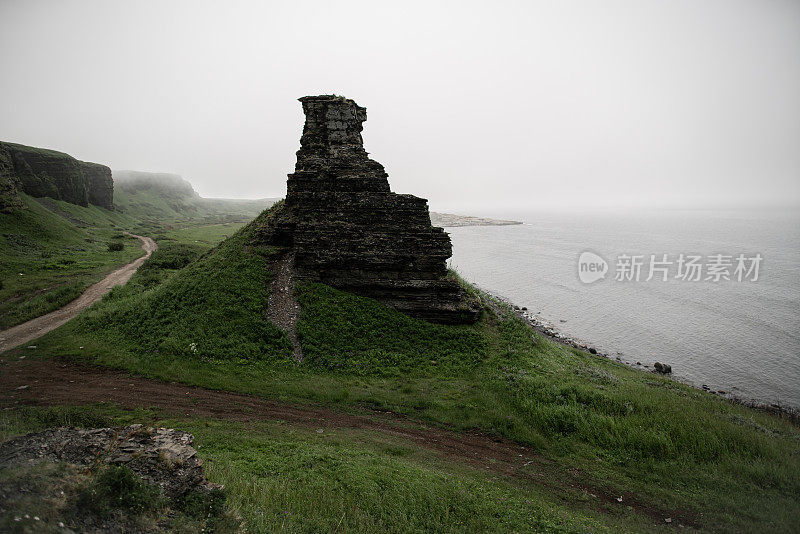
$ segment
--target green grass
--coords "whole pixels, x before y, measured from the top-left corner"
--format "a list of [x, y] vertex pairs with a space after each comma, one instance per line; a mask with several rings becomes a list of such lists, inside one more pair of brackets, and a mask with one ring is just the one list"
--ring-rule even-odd
[[277, 422], [241, 423], [192, 418], [175, 419], [153, 411], [127, 411], [107, 406], [45, 409], [31, 408], [0, 415], [0, 438], [45, 428], [41, 421], [68, 418], [79, 419], [103, 417], [110, 426], [137, 422], [153, 426], [178, 427], [192, 433], [208, 479], [225, 486], [227, 515], [241, 518], [248, 532], [491, 532], [581, 532], [646, 531], [646, 523], [623, 509], [613, 517], [593, 510], [578, 492], [565, 496], [520, 485], [517, 481], [486, 473], [481, 470], [439, 459], [407, 440], [362, 430], [326, 430], [320, 433], [313, 429], [291, 427]]
[[[458, 431], [475, 430], [512, 439], [611, 491], [632, 492], [662, 508], [688, 510], [705, 530], [792, 532], [800, 507], [800, 429], [790, 421], [727, 401], [702, 391], [559, 344], [537, 335], [503, 307], [470, 288], [473, 295], [488, 304], [483, 319], [471, 327], [434, 325], [404, 316], [373, 301], [317, 284], [301, 284], [296, 291], [303, 310], [297, 332], [306, 358], [301, 365], [293, 361], [287, 336], [268, 321], [265, 315], [272, 264], [280, 250], [258, 246], [257, 234], [277, 210], [269, 210], [215, 248], [210, 247], [218, 227], [173, 230], [161, 240], [162, 248], [132, 279], [74, 321], [36, 341], [42, 354], [124, 369], [147, 377], [304, 403], [320, 403], [348, 411], [387, 410]], [[343, 517], [352, 530], [417, 529], [426, 513], [435, 521], [462, 520], [464, 529], [520, 529], [527, 509], [519, 504], [520, 516], [498, 517], [495, 509], [456, 495], [440, 476], [382, 453], [365, 453], [347, 437], [322, 450], [314, 440], [279, 441], [285, 450], [303, 450], [298, 464], [311, 470], [319, 456], [336, 458], [334, 470], [321, 469], [312, 477], [301, 477], [297, 468], [276, 467], [270, 438], [238, 437], [236, 444], [217, 440], [217, 455], [227, 458], [224, 470], [209, 472], [239, 488], [237, 509], [266, 529], [289, 525], [296, 530], [331, 530], [333, 518]], [[552, 504], [540, 504], [532, 518], [542, 518], [541, 528], [578, 528], [588, 520], [583, 513], [565, 507], [565, 523], [554, 522]], [[506, 485], [501, 493], [491, 493], [482, 481], [471, 481], [493, 500], [514, 503], [538, 487]], [[375, 488], [381, 488], [385, 510], [373, 502], [348, 516], [349, 507]], [[317, 516], [296, 501], [272, 501], [291, 492], [316, 501], [321, 511]], [[303, 522], [276, 523], [281, 508], [304, 516]], [[205, 427], [190, 420], [174, 422], [202, 434]], [[444, 493], [447, 513], [430, 501]], [[254, 515], [263, 505], [270, 511], [262, 520]], [[404, 480], [419, 479], [424, 488]], [[354, 465], [343, 458], [359, 457]]]
[[188, 182], [176, 180], [174, 176], [172, 181], [163, 177], [159, 180], [157, 174], [150, 177], [132, 181], [115, 179], [114, 203], [119, 211], [136, 220], [142, 225], [169, 226], [224, 224], [244, 223], [254, 218], [263, 210], [274, 203], [274, 199], [246, 200], [211, 199], [199, 197], [192, 189]]
[[156, 511], [161, 505], [159, 488], [146, 483], [125, 465], [110, 465], [98, 468], [92, 478], [79, 486], [76, 501], [77, 506], [105, 518], [111, 515], [115, 510], [122, 510], [138, 514]]
[[[115, 269], [142, 255], [139, 242], [132, 239], [114, 240], [123, 230], [179, 243], [193, 244], [207, 250], [239, 229], [273, 201], [269, 199], [248, 200], [205, 199], [198, 196], [187, 182], [173, 183], [163, 176], [139, 173], [147, 182], [116, 182], [114, 197], [116, 209], [112, 211], [92, 205], [85, 207], [49, 198], [36, 199], [20, 193], [23, 209], [10, 213], [0, 213], [0, 329], [5, 329], [62, 307], [79, 296], [87, 287]], [[29, 152], [72, 160], [68, 155], [45, 149], [22, 147]]]
[[297, 287], [297, 298], [303, 311], [297, 330], [305, 356], [305, 363], [318, 369], [359, 376], [401, 377], [406, 376], [458, 376], [469, 371], [489, 356], [489, 346], [483, 330], [464, 326], [449, 327], [420, 321], [395, 312], [375, 301], [342, 292], [321, 284], [304, 284]]
[[[215, 222], [232, 218], [238, 221], [246, 220], [248, 212], [254, 217], [257, 207], [224, 201], [201, 199], [204, 207], [199, 219], [185, 218], [181, 221], [159, 218], [175, 215], [162, 212], [153, 214], [152, 219], [145, 210], [129, 209], [124, 213], [106, 210], [92, 205], [85, 207], [50, 199], [36, 199], [23, 194], [22, 198], [26, 208], [11, 214], [0, 214], [0, 329], [8, 328], [62, 307], [79, 296], [90, 285], [98, 281], [110, 272], [142, 255], [141, 244], [137, 239], [124, 237], [121, 231], [126, 230], [155, 237], [160, 247], [174, 251], [183, 246], [185, 251], [206, 251], [240, 229], [245, 222]], [[160, 274], [141, 286], [150, 287], [163, 279], [163, 268], [158, 266], [145, 272]], [[159, 198], [154, 192], [135, 193], [134, 198], [141, 196]]]
[[212, 248], [222, 241], [238, 232], [246, 223], [242, 222], [233, 222], [231, 223], [203, 224], [191, 226], [170, 230], [163, 234], [164, 239], [190, 244], [207, 249]]
[[[83, 207], [60, 201], [46, 200], [47, 204], [57, 211], [52, 211], [33, 198], [22, 195], [27, 209], [0, 216], [0, 328], [7, 328], [61, 307], [80, 295], [89, 285], [99, 280], [108, 273], [142, 255], [141, 243], [133, 238], [119, 239], [120, 231], [132, 222], [124, 217], [95, 206]], [[109, 250], [110, 244], [121, 244], [122, 250]]]
[[[152, 276], [158, 261], [163, 263], [176, 247], [167, 248], [160, 254], [154, 254], [154, 264], [137, 274], [130, 287], [114, 288], [100, 305], [91, 309], [76, 325], [79, 330], [87, 333], [105, 331], [121, 343], [135, 346], [150, 358], [159, 359], [163, 353], [204, 360], [235, 359], [251, 360], [285, 358], [291, 351], [287, 336], [266, 319], [266, 285], [270, 279], [268, 251], [255, 250], [251, 253], [243, 253], [247, 236], [240, 232], [214, 251], [187, 265], [178, 276], [170, 276], [149, 291], [139, 292], [140, 287], [152, 285], [141, 280]], [[180, 258], [188, 259], [184, 246]]]
[[792, 422], [736, 404], [653, 374], [644, 372], [541, 338], [501, 306], [490, 306], [480, 323], [470, 326], [431, 325], [388, 309], [376, 302], [312, 283], [297, 288], [303, 313], [297, 330], [306, 358], [300, 366], [291, 359], [287, 337], [264, 318], [271, 263], [276, 251], [255, 246], [254, 237], [273, 212], [268, 212], [213, 250], [205, 253], [179, 271], [170, 271], [158, 285], [141, 284], [146, 271], [136, 274], [128, 287], [116, 289], [103, 301], [75, 321], [37, 341], [42, 353], [120, 368], [149, 377], [300, 402], [322, 403], [350, 411], [387, 410], [458, 430], [479, 430], [524, 444], [562, 465], [580, 469], [588, 478], [620, 491], [631, 491], [665, 507], [694, 511], [705, 529], [725, 531], [755, 530], [791, 531], [800, 508], [800, 431]]

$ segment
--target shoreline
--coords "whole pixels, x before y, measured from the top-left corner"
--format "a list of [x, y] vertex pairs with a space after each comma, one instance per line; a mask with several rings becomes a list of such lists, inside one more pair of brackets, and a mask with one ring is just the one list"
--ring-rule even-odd
[[662, 374], [649, 365], [644, 365], [639, 362], [634, 363], [626, 361], [597, 348], [596, 344], [584, 342], [561, 332], [550, 322], [536, 314], [531, 312], [525, 307], [514, 304], [510, 299], [476, 286], [479, 290], [493, 299], [506, 305], [515, 315], [536, 332], [556, 342], [569, 347], [585, 351], [592, 355], [615, 361], [633, 369], [654, 374], [714, 395], [744, 406], [773, 414], [781, 417], [785, 417], [795, 424], [800, 424], [800, 409], [775, 403], [760, 401], [754, 398], [745, 398], [732, 393], [713, 389], [705, 385], [699, 387], [695, 384], [674, 377], [671, 372]]

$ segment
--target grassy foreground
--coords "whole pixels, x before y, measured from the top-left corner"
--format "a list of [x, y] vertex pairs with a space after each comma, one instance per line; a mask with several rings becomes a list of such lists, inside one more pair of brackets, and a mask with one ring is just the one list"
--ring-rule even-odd
[[[287, 336], [264, 318], [271, 262], [277, 251], [253, 246], [253, 238], [269, 212], [211, 251], [186, 252], [184, 268], [158, 267], [159, 254], [172, 254], [167, 246], [153, 255], [151, 272], [144, 270], [76, 320], [38, 340], [40, 351], [47, 355], [119, 368], [147, 377], [298, 402], [323, 404], [347, 411], [387, 410], [459, 431], [474, 430], [511, 439], [613, 491], [632, 492], [664, 509], [684, 510], [700, 529], [714, 531], [793, 532], [800, 508], [800, 428], [789, 421], [739, 405], [673, 381], [560, 345], [537, 335], [506, 310], [487, 300], [485, 317], [473, 327], [432, 325], [389, 310], [376, 302], [310, 283], [297, 288], [303, 315], [297, 330], [306, 358], [299, 366], [291, 359]], [[506, 480], [497, 485], [468, 477], [482, 498], [474, 502], [454, 491], [450, 481], [384, 451], [364, 453], [358, 437], [344, 432], [328, 443], [301, 431], [264, 423], [240, 429], [230, 422], [169, 420], [212, 444], [210, 474], [226, 480], [244, 516], [261, 505], [264, 516], [247, 520], [272, 527], [288, 524], [302, 530], [330, 530], [335, 515], [351, 530], [537, 530], [621, 526], [628, 530], [647, 530], [659, 527], [631, 510], [621, 516], [587, 508], [582, 502], [551, 502], [537, 484]], [[319, 525], [297, 501], [278, 505], [291, 492], [319, 502]], [[504, 523], [492, 509], [521, 509], [519, 519]], [[309, 516], [300, 523], [282, 522], [293, 507]], [[286, 462], [296, 462], [313, 474], [301, 475], [299, 467], [286, 468]], [[436, 508], [431, 501], [443, 495], [447, 508]], [[533, 503], [540, 515], [531, 516], [525, 499]], [[348, 508], [364, 499], [369, 501], [350, 514]]]
[[[641, 521], [622, 512], [618, 517], [605, 517], [579, 501], [566, 512], [559, 497], [476, 469], [444, 461], [404, 440], [364, 430], [339, 430], [320, 432], [314, 429], [292, 427], [279, 422], [236, 423], [214, 420], [170, 417], [151, 410], [126, 411], [106, 406], [29, 409], [0, 413], [0, 439], [53, 426], [112, 426], [139, 422], [154, 426], [177, 427], [194, 433], [197, 452], [204, 458], [206, 475], [213, 482], [224, 484], [228, 516], [240, 519], [248, 532], [484, 532], [488, 531], [609, 532], [621, 529], [638, 531], [645, 528]], [[46, 517], [46, 504], [29, 502], [14, 513]]]

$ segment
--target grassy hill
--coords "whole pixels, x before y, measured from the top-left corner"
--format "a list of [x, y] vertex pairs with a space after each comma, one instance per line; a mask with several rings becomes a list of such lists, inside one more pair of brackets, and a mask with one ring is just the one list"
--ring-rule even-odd
[[[526, 478], [489, 472], [493, 458], [479, 458], [486, 466], [442, 461], [396, 434], [342, 432], [323, 441], [310, 430], [279, 423], [219, 421], [153, 411], [139, 412], [106, 407], [77, 409], [77, 414], [100, 414], [114, 421], [157, 423], [189, 429], [197, 434], [201, 455], [209, 460], [208, 477], [228, 487], [229, 505], [253, 530], [460, 531], [649, 531], [676, 525], [708, 531], [793, 532], [800, 507], [800, 429], [789, 420], [742, 406], [699, 390], [556, 343], [533, 332], [508, 309], [483, 294], [484, 316], [475, 326], [441, 326], [410, 318], [372, 301], [317, 284], [302, 284], [296, 289], [302, 314], [296, 331], [306, 358], [299, 364], [292, 357], [287, 335], [266, 319], [268, 289], [278, 249], [259, 247], [254, 237], [275, 211], [269, 210], [214, 248], [168, 240], [127, 286], [114, 289], [99, 305], [38, 341], [40, 355], [118, 368], [146, 377], [365, 414], [385, 413], [456, 432], [476, 432], [520, 444], [541, 460], [520, 467]], [[41, 412], [11, 415], [9, 433], [37, 427]], [[621, 496], [610, 504], [598, 501], [599, 492]]]
[[[123, 235], [122, 230], [135, 226], [131, 217], [95, 206], [82, 207], [63, 201], [48, 199], [37, 199], [21, 194], [25, 209], [0, 215], [0, 328], [7, 328], [61, 307], [78, 296], [90, 285], [117, 268], [143, 254], [139, 240]], [[110, 250], [110, 243], [122, 243], [122, 250]]]
[[[83, 206], [46, 197], [35, 198], [13, 189], [17, 209], [0, 214], [0, 329], [8, 328], [61, 307], [77, 297], [90, 285], [122, 265], [131, 261], [142, 254], [138, 240], [124, 235], [124, 230], [156, 237], [161, 240], [185, 243], [201, 249], [207, 248], [231, 234], [273, 202], [269, 200], [230, 200], [201, 198], [185, 180], [173, 175], [122, 171], [115, 186], [114, 201], [117, 209], [109, 210], [93, 205]], [[123, 243], [123, 250], [111, 251], [108, 246], [113, 242]], [[67, 155], [41, 149], [29, 149], [60, 156], [66, 159]]]
[[278, 199], [238, 200], [201, 198], [194, 190], [191, 184], [179, 176], [173, 174], [130, 171], [113, 171], [115, 188], [114, 199], [117, 210], [133, 217], [142, 223], [157, 224], [169, 223], [171, 225], [190, 222], [194, 224], [206, 224], [232, 222], [248, 222]]

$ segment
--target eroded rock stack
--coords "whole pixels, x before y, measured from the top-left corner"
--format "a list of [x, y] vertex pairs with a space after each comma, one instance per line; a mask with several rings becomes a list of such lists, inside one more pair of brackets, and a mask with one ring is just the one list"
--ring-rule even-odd
[[447, 272], [446, 261], [453, 253], [449, 236], [440, 228], [432, 227], [426, 199], [392, 193], [383, 166], [367, 156], [361, 134], [367, 111], [352, 100], [332, 95], [301, 97], [306, 119], [294, 174], [289, 175], [285, 205], [281, 214], [262, 237], [271, 244], [292, 247], [297, 278], [317, 281], [354, 293], [375, 298], [389, 306], [413, 316], [440, 323], [470, 323], [476, 321], [480, 313], [480, 306], [468, 297], [455, 278]]

